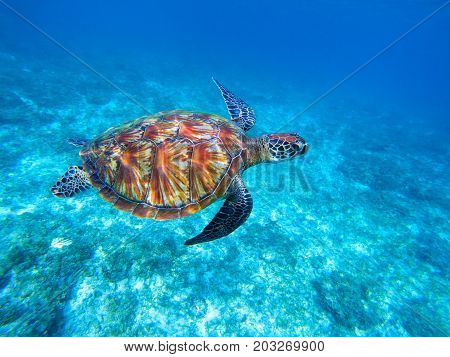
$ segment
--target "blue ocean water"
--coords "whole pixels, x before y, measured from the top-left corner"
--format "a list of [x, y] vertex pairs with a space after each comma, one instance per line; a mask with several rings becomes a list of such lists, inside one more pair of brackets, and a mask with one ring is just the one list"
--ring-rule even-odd
[[[0, 197], [0, 336], [449, 336], [449, 318], [450, 104], [450, 5], [443, 8], [311, 107], [311, 103], [446, 2], [442, 1], [382, 1], [371, 4], [357, 1], [170, 1], [47, 1], [1, 0], [0, 5], [0, 145], [2, 151]], [[249, 135], [295, 130], [309, 141], [311, 148], [304, 159], [251, 168], [243, 175], [255, 202], [249, 221], [227, 238], [187, 248], [182, 242], [200, 232], [220, 208], [219, 202], [188, 218], [163, 222], [139, 219], [113, 208], [92, 189], [67, 200], [54, 198], [48, 190], [70, 165], [81, 164], [77, 149], [66, 143], [70, 137], [92, 138], [112, 126], [146, 114], [140, 105], [152, 112], [179, 108], [227, 115], [226, 108], [210, 77], [216, 77], [254, 108], [258, 120]]]

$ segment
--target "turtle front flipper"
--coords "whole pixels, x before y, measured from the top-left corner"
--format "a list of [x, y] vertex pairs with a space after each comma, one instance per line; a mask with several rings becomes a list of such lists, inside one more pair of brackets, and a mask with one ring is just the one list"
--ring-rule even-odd
[[246, 221], [251, 212], [253, 205], [253, 201], [251, 196], [244, 184], [240, 176], [236, 176], [229, 188], [227, 198], [223, 206], [208, 225], [204, 229], [200, 234], [193, 238], [186, 241], [184, 245], [193, 245], [218, 239], [226, 236], [235, 230]]
[[61, 178], [51, 188], [51, 192], [56, 196], [62, 198], [67, 197], [71, 197], [76, 194], [90, 187], [91, 185], [87, 174], [81, 166], [71, 166]]
[[225, 101], [228, 110], [231, 117], [232, 121], [236, 123], [239, 127], [245, 131], [247, 131], [252, 128], [255, 123], [255, 115], [253, 109], [249, 106], [241, 99], [236, 96], [219, 82], [213, 78], [213, 80], [218, 87]]

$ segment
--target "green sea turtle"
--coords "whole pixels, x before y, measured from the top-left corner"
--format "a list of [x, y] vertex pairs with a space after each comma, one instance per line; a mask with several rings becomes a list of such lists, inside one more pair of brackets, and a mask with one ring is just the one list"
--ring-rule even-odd
[[226, 201], [213, 219], [199, 235], [186, 241], [186, 246], [214, 240], [228, 235], [246, 221], [252, 209], [252, 198], [243, 181], [241, 175], [244, 170], [259, 163], [287, 160], [306, 153], [308, 145], [302, 137], [294, 133], [268, 134], [253, 139], [245, 134], [255, 123], [254, 111], [242, 100], [237, 97], [216, 80], [215, 82], [222, 94], [231, 117], [231, 121], [217, 115], [176, 110], [149, 115], [108, 130], [93, 140], [70, 139], [70, 143], [81, 148], [82, 166], [71, 166], [50, 190], [56, 197], [69, 197], [92, 186], [98, 189], [101, 196], [117, 208], [131, 213], [136, 216], [164, 220], [188, 216], [222, 198]]

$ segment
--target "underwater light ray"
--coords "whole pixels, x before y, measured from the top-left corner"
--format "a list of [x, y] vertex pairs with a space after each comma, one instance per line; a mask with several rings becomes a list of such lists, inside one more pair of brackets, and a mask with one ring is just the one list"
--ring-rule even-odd
[[40, 33], [51, 42], [60, 48], [80, 63], [86, 68], [95, 74], [107, 83], [126, 97], [132, 102], [147, 113], [151, 112], [141, 103], [132, 96], [126, 92], [116, 84], [106, 77], [106, 76], [99, 72], [72, 51], [63, 45], [38, 26], [14, 8], [2, 0], [0, 0], [0, 4], [1, 4], [33, 28]]
[[304, 108], [302, 111], [296, 114], [282, 125], [277, 131], [281, 130], [291, 123], [329, 95], [342, 85], [364, 69], [374, 61], [378, 58], [384, 54], [396, 45], [408, 35], [430, 20], [433, 17], [443, 10], [446, 6], [450, 4], [450, 1], [446, 1], [445, 3], [440, 6], [432, 12], [402, 34], [389, 44], [367, 60], [367, 61], [360, 65], [343, 78]]

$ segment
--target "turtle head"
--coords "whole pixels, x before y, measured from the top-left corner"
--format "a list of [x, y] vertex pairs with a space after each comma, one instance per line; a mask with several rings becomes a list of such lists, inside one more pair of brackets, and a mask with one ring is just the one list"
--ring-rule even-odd
[[308, 145], [304, 139], [299, 135], [295, 133], [280, 133], [278, 134], [274, 134], [264, 135], [264, 145], [267, 149], [266, 154], [268, 157], [268, 161], [275, 162], [290, 159], [295, 157], [304, 155], [308, 150]]

